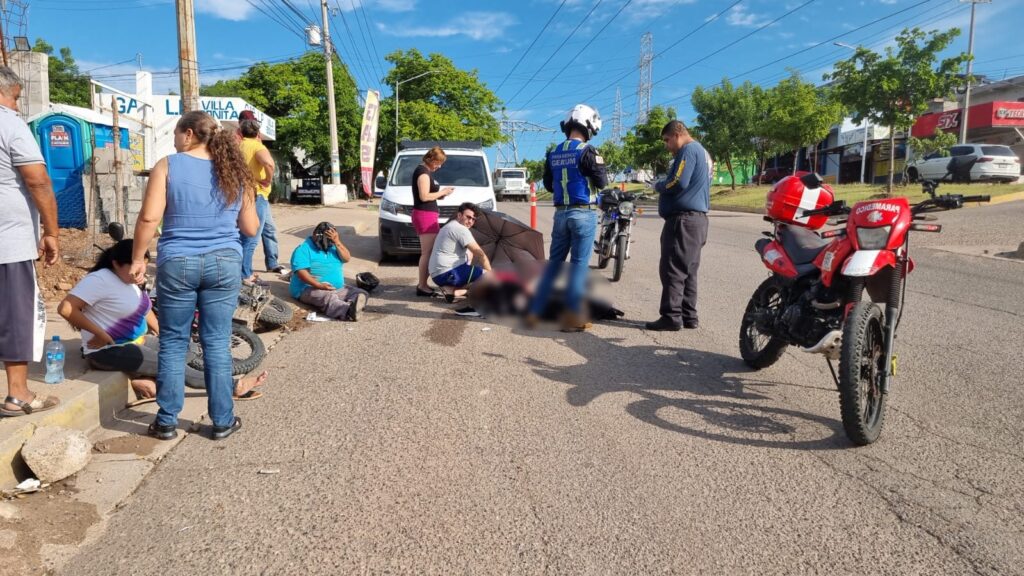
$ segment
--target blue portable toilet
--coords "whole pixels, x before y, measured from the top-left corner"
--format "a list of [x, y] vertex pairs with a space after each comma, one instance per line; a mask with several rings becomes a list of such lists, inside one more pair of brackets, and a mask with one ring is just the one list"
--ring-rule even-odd
[[[38, 142], [50, 176], [58, 204], [58, 225], [63, 228], [87, 228], [88, 222], [85, 200], [86, 196], [82, 178], [93, 157], [93, 146], [104, 147], [113, 144], [113, 127], [93, 122], [61, 111], [41, 115], [29, 122]], [[130, 149], [129, 130], [121, 128], [121, 149]], [[88, 109], [80, 109], [83, 116], [92, 117], [98, 114]], [[75, 107], [54, 104], [55, 108], [80, 110]]]
[[[85, 201], [85, 193], [82, 178], [87, 159], [86, 149], [92, 145], [86, 143], [90, 141], [88, 124], [76, 118], [62, 114], [55, 114], [40, 120], [35, 129], [57, 200], [58, 212], [58, 225], [63, 228], [85, 228], [87, 224]], [[92, 157], [91, 148], [88, 152], [88, 158]]]

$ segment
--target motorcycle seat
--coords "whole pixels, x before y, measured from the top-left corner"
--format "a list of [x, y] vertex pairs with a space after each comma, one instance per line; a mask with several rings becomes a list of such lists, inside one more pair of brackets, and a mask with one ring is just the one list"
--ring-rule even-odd
[[810, 265], [823, 249], [830, 244], [831, 240], [822, 238], [812, 231], [798, 227], [785, 226], [779, 231], [778, 236], [783, 248], [799, 271], [803, 265]]

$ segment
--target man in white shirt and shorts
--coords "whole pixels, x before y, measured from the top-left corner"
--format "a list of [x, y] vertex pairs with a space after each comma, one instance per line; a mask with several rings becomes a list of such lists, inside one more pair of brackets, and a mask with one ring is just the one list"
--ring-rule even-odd
[[[464, 295], [471, 284], [485, 277], [486, 273], [491, 272], [491, 264], [486, 254], [475, 240], [470, 230], [481, 211], [475, 204], [466, 202], [459, 206], [454, 219], [450, 220], [439, 232], [436, 238], [428, 266], [429, 273], [434, 282], [442, 289], [448, 302], [452, 302], [455, 298]], [[477, 315], [471, 310], [459, 310], [461, 315]]]

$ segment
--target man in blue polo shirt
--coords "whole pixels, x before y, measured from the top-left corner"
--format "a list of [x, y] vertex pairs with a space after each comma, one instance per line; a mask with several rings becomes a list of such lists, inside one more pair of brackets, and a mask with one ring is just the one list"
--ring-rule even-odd
[[700, 143], [694, 140], [683, 123], [672, 119], [663, 129], [661, 135], [666, 148], [674, 157], [666, 180], [655, 183], [655, 189], [659, 194], [659, 214], [665, 221], [661, 237], [661, 256], [659, 271], [662, 287], [659, 319], [645, 324], [646, 329], [654, 331], [677, 331], [681, 328], [696, 329], [699, 325], [697, 311], [697, 276], [702, 248], [707, 241], [712, 165], [710, 157]]
[[314, 230], [313, 234], [294, 250], [291, 257], [292, 276], [290, 282], [290, 293], [295, 299], [314, 307], [325, 316], [333, 319], [357, 321], [368, 298], [368, 293], [360, 288], [346, 287], [343, 274], [343, 264], [351, 259], [351, 254], [341, 241], [337, 231], [329, 222], [321, 222]]

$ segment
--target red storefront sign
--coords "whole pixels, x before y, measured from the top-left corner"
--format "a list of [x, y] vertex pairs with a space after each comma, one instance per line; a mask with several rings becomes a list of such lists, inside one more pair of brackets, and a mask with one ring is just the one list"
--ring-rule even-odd
[[[1024, 128], [1024, 102], [998, 101], [971, 106], [968, 121], [968, 129], [998, 128], [1003, 127], [1009, 128], [1016, 127]], [[918, 118], [912, 129], [912, 136], [920, 138], [933, 135], [936, 129], [947, 131], [956, 131], [960, 128], [962, 113], [961, 109], [951, 111], [927, 114]]]

